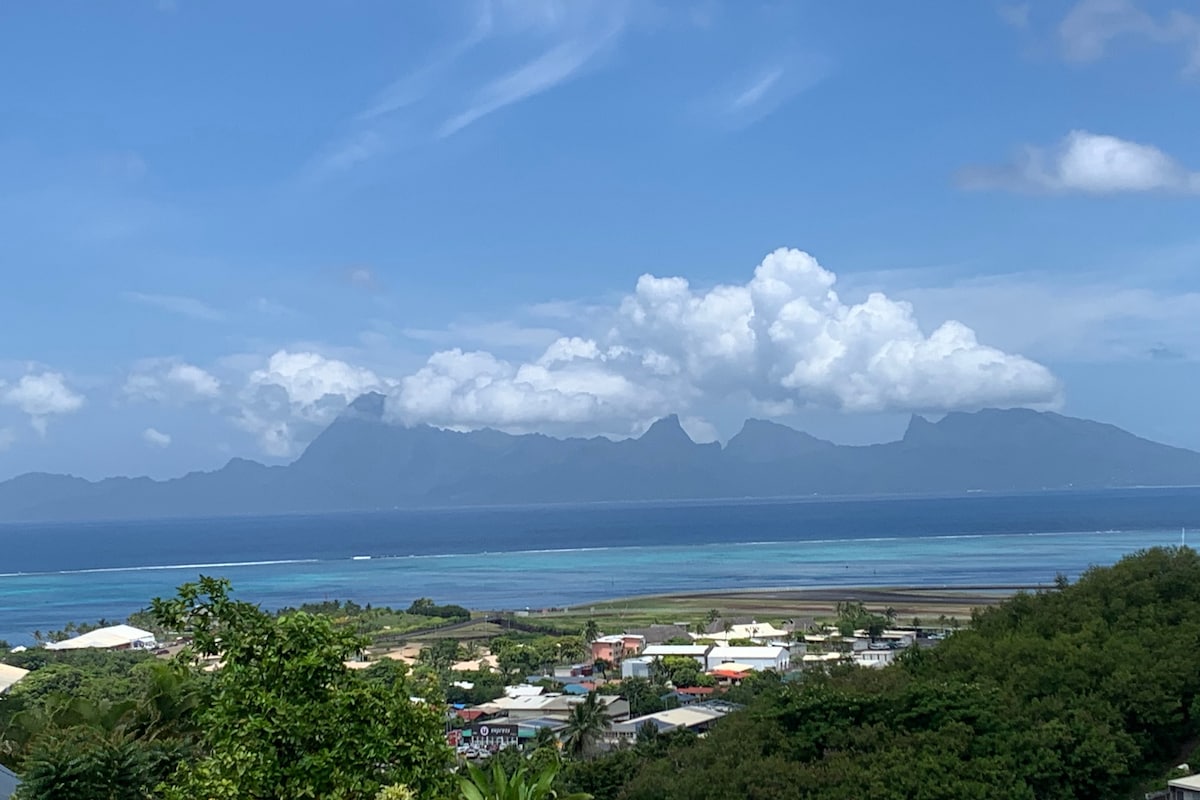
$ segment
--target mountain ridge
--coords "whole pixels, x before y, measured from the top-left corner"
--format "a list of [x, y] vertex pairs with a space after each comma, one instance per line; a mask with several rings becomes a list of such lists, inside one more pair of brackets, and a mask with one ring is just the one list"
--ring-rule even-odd
[[675, 414], [657, 420], [639, 437], [615, 441], [601, 437], [559, 439], [540, 434], [510, 434], [492, 429], [453, 431], [422, 425], [407, 427], [387, 423], [382, 395], [370, 393], [357, 398], [288, 465], [271, 466], [235, 457], [219, 469], [163, 480], [125, 476], [92, 481], [67, 475], [30, 472], [0, 483], [0, 521], [32, 521], [205, 516], [252, 513], [308, 513], [460, 505], [864, 495], [1184, 485], [1200, 485], [1200, 453], [1147, 440], [1109, 424], [1025, 409], [953, 412], [934, 422], [914, 414], [900, 440], [873, 445], [840, 445], [772, 421], [749, 419], [726, 444], [693, 442]]

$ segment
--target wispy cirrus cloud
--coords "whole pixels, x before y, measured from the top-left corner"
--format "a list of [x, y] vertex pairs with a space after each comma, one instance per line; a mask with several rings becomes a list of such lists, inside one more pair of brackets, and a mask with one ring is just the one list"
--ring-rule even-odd
[[[1123, 40], [1139, 40], [1153, 44], [1183, 49], [1185, 57], [1184, 73], [1191, 76], [1200, 75], [1200, 17], [1179, 7], [1164, 9], [1165, 13], [1156, 16], [1138, 5], [1134, 0], [1080, 0], [1060, 22], [1058, 33], [1062, 54], [1066, 60], [1077, 63], [1094, 62], [1106, 56], [1114, 43]], [[1167, 4], [1156, 4], [1155, 8], [1162, 8]]]
[[198, 299], [186, 296], [135, 292], [125, 292], [123, 296], [126, 300], [160, 309], [175, 314], [205, 321], [220, 321], [225, 317], [220, 311]]
[[751, 125], [773, 113], [800, 94], [813, 88], [828, 78], [833, 72], [833, 62], [824, 55], [810, 54], [781, 56], [742, 76], [740, 81], [728, 83], [720, 89], [710, 104], [714, 107], [716, 118], [737, 128]]
[[383, 88], [346, 126], [346, 130], [318, 153], [306, 167], [306, 176], [320, 180], [338, 175], [417, 143], [450, 137], [493, 114], [556, 88], [579, 76], [615, 45], [627, 28], [632, 5], [626, 0], [485, 0], [465, 23], [466, 31], [425, 62], [417, 65]]

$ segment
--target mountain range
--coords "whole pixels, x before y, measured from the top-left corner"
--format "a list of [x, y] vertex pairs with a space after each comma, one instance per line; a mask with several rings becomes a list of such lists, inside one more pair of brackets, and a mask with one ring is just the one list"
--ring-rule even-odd
[[93, 481], [62, 475], [31, 473], [0, 483], [0, 521], [23, 521], [270, 514], [466, 505], [831, 495], [908, 494], [1145, 486], [1200, 485], [1200, 453], [1148, 441], [1111, 425], [1049, 413], [1020, 409], [947, 414], [935, 423], [914, 415], [900, 441], [864, 446], [838, 445], [776, 423], [752, 419], [725, 445], [693, 443], [675, 415], [659, 419], [638, 439], [560, 439], [538, 434], [513, 435], [489, 429], [460, 433], [422, 425], [405, 427], [385, 421], [383, 396], [369, 393], [357, 399], [288, 466], [269, 466], [237, 457], [217, 471], [191, 473], [176, 479], [118, 478]]

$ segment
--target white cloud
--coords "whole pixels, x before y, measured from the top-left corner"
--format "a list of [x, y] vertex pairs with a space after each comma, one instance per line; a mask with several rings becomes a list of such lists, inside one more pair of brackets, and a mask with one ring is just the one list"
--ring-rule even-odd
[[813, 88], [829, 77], [833, 70], [833, 62], [827, 57], [813, 53], [789, 52], [776, 57], [754, 71], [741, 75], [738, 81], [725, 84], [717, 93], [712, 111], [722, 123], [738, 127], [750, 125], [771, 114], [797, 95]]
[[169, 434], [163, 433], [152, 427], [148, 427], [143, 431], [142, 436], [143, 440], [149, 445], [159, 448], [166, 448], [171, 444], [172, 438]]
[[1001, 166], [968, 168], [959, 175], [961, 186], [970, 189], [998, 189], [1063, 193], [1076, 192], [1101, 195], [1132, 192], [1200, 193], [1200, 173], [1193, 172], [1156, 147], [1109, 136], [1078, 130], [1067, 135], [1057, 148], [1050, 151], [1028, 146], [1013, 163]]
[[685, 279], [644, 276], [621, 309], [627, 325], [619, 331], [624, 343], [636, 350], [651, 350], [680, 366], [692, 385], [705, 392], [723, 394], [746, 389], [756, 401], [787, 401], [848, 411], [946, 411], [995, 406], [1055, 404], [1060, 386], [1048, 370], [1032, 361], [980, 344], [971, 330], [957, 321], [947, 321], [925, 336], [910, 305], [873, 292], [864, 302], [848, 305], [834, 291], [836, 276], [800, 250], [779, 249], [765, 257], [749, 283], [694, 292]]
[[616, 348], [603, 353], [593, 341], [565, 340], [553, 344], [536, 363], [512, 364], [485, 352], [444, 351], [434, 354], [420, 371], [403, 379], [389, 398], [389, 414], [406, 423], [425, 422], [444, 427], [496, 427], [512, 431], [561, 429], [582, 425], [594, 432], [629, 434], [632, 422], [666, 413], [670, 406], [669, 396], [645, 383], [638, 383], [622, 375], [622, 362], [629, 355]]
[[[551, 344], [539, 358], [521, 364], [505, 361], [488, 352], [453, 350], [436, 353], [420, 371], [401, 380], [389, 399], [389, 412], [405, 423], [426, 422], [445, 427], [494, 426], [509, 430], [538, 430], [573, 426], [590, 431], [629, 431], [666, 412], [688, 411], [697, 399], [748, 396], [760, 408], [824, 407], [848, 412], [965, 410], [991, 406], [1052, 406], [1060, 402], [1060, 384], [1046, 368], [1032, 361], [979, 343], [972, 329], [950, 320], [924, 335], [910, 305], [875, 292], [858, 304], [843, 303], [834, 289], [836, 277], [803, 251], [781, 249], [766, 256], [749, 283], [695, 291], [685, 278], [644, 276], [611, 316], [609, 331], [599, 338], [564, 337]], [[711, 426], [693, 415], [687, 418], [697, 439], [715, 439]]]
[[137, 400], [156, 402], [202, 400], [216, 400], [222, 395], [222, 384], [218, 378], [201, 367], [173, 359], [151, 359], [140, 362], [127, 378], [123, 387], [124, 396]]
[[1132, 0], [1080, 0], [1063, 19], [1058, 30], [1063, 55], [1067, 60], [1079, 63], [1094, 62], [1104, 57], [1114, 42], [1123, 39], [1139, 39], [1155, 44], [1178, 47], [1184, 49], [1186, 59], [1184, 72], [1188, 74], [1200, 74], [1200, 17], [1177, 9], [1170, 11], [1159, 18], [1143, 10]]
[[448, 119], [440, 126], [437, 135], [442, 138], [450, 136], [492, 113], [553, 88], [573, 77], [598, 54], [611, 37], [619, 31], [618, 26], [597, 36], [569, 40], [556, 45], [520, 67], [486, 85], [473, 98], [469, 107]]
[[219, 311], [197, 299], [184, 296], [153, 294], [138, 292], [127, 292], [124, 296], [128, 300], [160, 309], [175, 314], [205, 321], [218, 321], [223, 319], [223, 314]]
[[0, 385], [0, 402], [14, 407], [28, 415], [34, 428], [41, 434], [45, 435], [48, 418], [55, 415], [64, 415], [78, 412], [86, 402], [85, 397], [69, 388], [62, 373], [48, 372], [25, 374], [12, 386]]
[[757, 105], [784, 74], [782, 68], [776, 67], [757, 77], [753, 82], [734, 97], [730, 105], [730, 111], [737, 111]]
[[306, 168], [306, 177], [319, 180], [343, 173], [409, 145], [449, 137], [488, 116], [564, 84], [583, 73], [615, 45], [625, 31], [633, 5], [627, 0], [485, 0], [457, 38], [434, 48], [437, 55], [393, 81], [347, 124], [346, 131], [323, 149]]
[[219, 380], [208, 372], [197, 366], [185, 363], [172, 365], [166, 376], [167, 380], [184, 387], [195, 395], [201, 397], [214, 398], [219, 396], [221, 387]]
[[294, 455], [296, 447], [332, 421], [348, 404], [361, 394], [374, 390], [386, 391], [390, 384], [370, 370], [312, 352], [295, 352], [280, 350], [272, 355], [264, 365], [251, 371], [239, 396], [240, 404], [237, 420], [239, 426], [255, 435], [266, 453], [278, 457]]

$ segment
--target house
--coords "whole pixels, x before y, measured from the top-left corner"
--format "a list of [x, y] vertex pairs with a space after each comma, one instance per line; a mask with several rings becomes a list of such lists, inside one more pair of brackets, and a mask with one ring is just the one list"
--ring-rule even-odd
[[625, 656], [625, 635], [620, 634], [602, 636], [594, 640], [591, 644], [591, 653], [593, 660], [603, 660], [615, 665], [621, 663]]
[[701, 669], [707, 669], [707, 661], [709, 652], [714, 649], [713, 645], [664, 645], [647, 646], [642, 652], [643, 656], [651, 659], [671, 657], [688, 657], [694, 659]]
[[893, 662], [895, 658], [895, 651], [891, 649], [870, 649], [862, 651], [856, 652], [852, 655], [852, 661], [857, 665], [870, 668], [881, 668], [887, 666]]
[[778, 628], [768, 622], [760, 623], [752, 621], [751, 622], [731, 625], [728, 630], [723, 629], [699, 635], [692, 635], [698, 639], [709, 639], [720, 642], [727, 642], [735, 640], [748, 640], [762, 643], [774, 640], [786, 640], [792, 635], [790, 631]]
[[790, 651], [784, 646], [737, 646], [717, 645], [712, 647], [706, 658], [706, 669], [711, 671], [729, 663], [736, 663], [757, 671], [766, 670], [787, 671], [790, 665]]
[[0, 764], [0, 800], [9, 800], [15, 793], [21, 782], [16, 775]]
[[1200, 800], [1200, 775], [1194, 775], [1186, 777], [1179, 778], [1168, 781], [1167, 800]]
[[626, 633], [622, 635], [624, 647], [624, 657], [636, 656], [643, 650], [646, 645], [646, 641], [644, 636], [634, 633]]
[[638, 657], [625, 659], [621, 664], [621, 678], [641, 678], [650, 679], [651, 667], [655, 659], [650, 656], [640, 656]]
[[[532, 696], [503, 697], [476, 707], [489, 713], [505, 715], [514, 722], [544, 717], [559, 718], [566, 718], [573, 707], [585, 700], [585, 696], [554, 693]], [[628, 701], [617, 696], [607, 695], [598, 695], [600, 702], [604, 704], [606, 715], [614, 719], [622, 719], [627, 718], [630, 710]]]
[[708, 730], [715, 721], [740, 708], [738, 705], [722, 701], [707, 701], [631, 719], [625, 722], [614, 724], [608, 736], [613, 742], [624, 742], [636, 739], [639, 730], [646, 725], [652, 726], [661, 733], [666, 733], [682, 728], [698, 733]]
[[27, 670], [6, 664], [0, 663], [0, 694], [2, 694], [29, 674], [29, 670]]
[[115, 650], [142, 649], [153, 649], [158, 646], [153, 633], [128, 625], [117, 625], [97, 629], [63, 641], [45, 643], [44, 648], [51, 650], [99, 649]]

